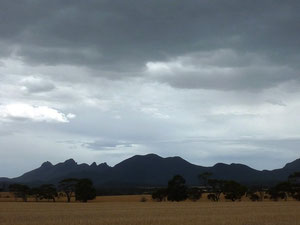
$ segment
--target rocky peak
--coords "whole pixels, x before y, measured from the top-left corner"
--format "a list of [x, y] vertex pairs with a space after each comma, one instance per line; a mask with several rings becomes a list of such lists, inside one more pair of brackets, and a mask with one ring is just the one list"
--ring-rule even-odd
[[48, 168], [53, 166], [51, 162], [47, 161], [45, 162], [40, 166], [43, 168]]
[[71, 158], [71, 159], [66, 160], [64, 163], [64, 164], [69, 165], [76, 165], [78, 164], [74, 161], [75, 160]]
[[97, 167], [97, 166], [96, 162], [94, 162], [89, 166], [92, 167]]

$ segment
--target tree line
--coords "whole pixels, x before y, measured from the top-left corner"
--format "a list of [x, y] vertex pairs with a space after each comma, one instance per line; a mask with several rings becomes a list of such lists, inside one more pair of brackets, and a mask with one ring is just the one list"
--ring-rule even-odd
[[16, 198], [21, 198], [25, 202], [27, 202], [28, 196], [34, 197], [36, 201], [45, 200], [51, 201], [55, 202], [57, 197], [65, 196], [67, 198], [67, 202], [71, 202], [71, 197], [75, 195], [75, 201], [86, 202], [95, 198], [96, 196], [96, 190], [93, 185], [93, 182], [89, 179], [83, 179], [67, 178], [69, 179], [64, 179], [60, 181], [57, 187], [52, 184], [44, 184], [38, 187], [31, 188], [24, 184], [11, 184], [9, 187], [9, 191], [13, 193]]
[[212, 201], [218, 202], [222, 194], [224, 195], [225, 199], [233, 201], [240, 201], [243, 196], [247, 197], [253, 201], [262, 201], [266, 198], [270, 198], [272, 200], [277, 201], [281, 199], [286, 200], [289, 196], [296, 200], [300, 201], [300, 172], [293, 173], [289, 176], [287, 181], [279, 183], [273, 187], [267, 189], [260, 186], [256, 186], [248, 187], [237, 182], [232, 180], [227, 180], [215, 179], [211, 178], [213, 174], [206, 172], [199, 175], [198, 177], [201, 182], [202, 187], [187, 187], [185, 179], [181, 175], [177, 175], [172, 178], [168, 183], [167, 187], [163, 188], [159, 188], [155, 190], [152, 194], [152, 199], [159, 201], [182, 201], [189, 199], [193, 201], [197, 201], [201, 198], [203, 193], [207, 193], [207, 198]]
[[[296, 200], [300, 201], [300, 172], [293, 173], [289, 176], [287, 181], [278, 183], [278, 184], [270, 188], [265, 188], [257, 186], [248, 187], [232, 180], [224, 180], [212, 178], [212, 173], [205, 172], [197, 176], [202, 186], [198, 187], [188, 187], [184, 178], [180, 175], [176, 175], [168, 181], [167, 187], [155, 189], [152, 193], [152, 199], [156, 201], [182, 201], [189, 199], [193, 201], [197, 201], [202, 197], [203, 193], [206, 193], [209, 200], [217, 202], [220, 200], [220, 196], [223, 194], [226, 199], [233, 201], [240, 201], [244, 195], [253, 201], [262, 201], [266, 198], [276, 201], [281, 200], [287, 200], [288, 196]], [[55, 202], [57, 198], [65, 196], [68, 202], [70, 202], [73, 195], [76, 201], [86, 202], [95, 198], [96, 196], [96, 190], [93, 185], [93, 182], [89, 179], [82, 179], [68, 178], [60, 181], [57, 186], [50, 184], [44, 184], [38, 187], [31, 188], [24, 184], [11, 184], [9, 187], [9, 191], [13, 193], [16, 198], [21, 198], [25, 203], [29, 196], [35, 198], [35, 201], [46, 200]]]

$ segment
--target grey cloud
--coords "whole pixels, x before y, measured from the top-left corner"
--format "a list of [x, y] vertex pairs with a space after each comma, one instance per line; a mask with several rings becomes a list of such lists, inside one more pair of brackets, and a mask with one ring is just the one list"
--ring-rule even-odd
[[279, 99], [269, 99], [265, 102], [267, 102], [271, 104], [285, 107], [288, 105], [286, 104], [281, 100]]
[[1, 41], [17, 48], [16, 54], [22, 56], [25, 61], [33, 63], [50, 64], [74, 64], [98, 66], [114, 70], [120, 67], [124, 70], [139, 70], [148, 61], [161, 60], [195, 51], [212, 50], [222, 48], [230, 48], [245, 52], [257, 52], [275, 60], [284, 58], [283, 62], [295, 64], [299, 54], [299, 12], [300, 3], [296, 1], [240, 1], [236, 0], [226, 1], [171, 1], [162, 0], [156, 1], [137, 0], [125, 1], [109, 1], [105, 0], [97, 1], [92, 0], [83, 2], [77, 1], [1, 1], [1, 8], [1, 34]]
[[227, 145], [231, 146], [235, 145], [239, 146], [241, 144], [249, 147], [253, 146], [258, 149], [262, 149], [262, 147], [266, 147], [270, 149], [278, 148], [282, 150], [289, 149], [297, 149], [300, 144], [300, 139], [299, 137], [283, 138], [259, 138], [255, 137], [233, 138], [221, 138], [201, 137], [196, 137], [192, 138], [188, 138], [179, 141], [182, 143], [216, 143], [220, 145]]
[[120, 146], [122, 147], [126, 147], [131, 148], [133, 145], [133, 143], [130, 143], [126, 141], [114, 140], [97, 140], [93, 142], [82, 143], [83, 147], [89, 148], [90, 149], [99, 151], [103, 150], [112, 149], [112, 150]]
[[223, 138], [201, 137], [196, 137], [192, 138], [188, 138], [174, 141], [166, 141], [156, 146], [158, 149], [162, 147], [166, 149], [164, 153], [168, 155], [173, 151], [180, 152], [180, 155], [183, 156], [191, 162], [193, 162], [199, 165], [207, 166], [211, 166], [218, 162], [231, 163], [242, 163], [257, 169], [271, 169], [284, 167], [285, 163], [296, 160], [299, 156], [297, 152], [300, 140], [299, 138], [259, 138], [255, 137], [241, 138]]
[[0, 122], [1, 126], [0, 133], [0, 137], [4, 136], [8, 136], [13, 135], [15, 131], [11, 128], [7, 126], [5, 126], [5, 124]]
[[178, 73], [174, 76], [170, 78], [168, 77], [162, 77], [161, 79], [175, 87], [181, 88], [204, 89], [231, 90], [261, 90], [267, 88], [273, 87], [285, 82], [292, 80], [294, 78], [299, 79], [298, 75], [297, 73], [286, 68], [247, 68], [231, 69], [229, 73], [225, 67], [224, 70], [220, 69], [208, 71], [202, 71], [190, 73]]
[[55, 90], [55, 85], [51, 82], [40, 78], [29, 76], [31, 77], [24, 78], [21, 82], [22, 87], [26, 92], [31, 93], [35, 93], [48, 92], [53, 90], [54, 88]]
[[146, 73], [153, 78], [167, 83], [174, 87], [192, 89], [206, 89], [229, 90], [261, 90], [279, 85], [283, 83], [295, 80], [300, 81], [299, 72], [294, 68], [283, 65], [277, 65], [256, 54], [241, 54], [228, 49], [214, 51], [202, 52], [195, 54], [190, 54], [172, 59], [170, 61], [160, 62], [151, 62], [147, 63]]

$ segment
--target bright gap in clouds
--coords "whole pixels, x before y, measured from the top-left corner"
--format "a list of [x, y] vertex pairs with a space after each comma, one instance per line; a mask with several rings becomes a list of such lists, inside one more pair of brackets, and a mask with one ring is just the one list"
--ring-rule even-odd
[[0, 119], [7, 121], [24, 120], [29, 120], [39, 122], [56, 122], [65, 123], [69, 122], [69, 119], [71, 119], [75, 118], [75, 115], [71, 113], [67, 114], [67, 115], [55, 109], [51, 108], [47, 106], [33, 106], [28, 104], [18, 103], [16, 104], [12, 104], [4, 105], [0, 106]]

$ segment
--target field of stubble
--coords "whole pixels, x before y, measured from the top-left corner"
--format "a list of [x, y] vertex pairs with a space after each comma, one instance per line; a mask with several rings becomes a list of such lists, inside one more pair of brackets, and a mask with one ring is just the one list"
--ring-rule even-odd
[[0, 225], [7, 225], [78, 225], [153, 225], [195, 225], [199, 224], [204, 225], [289, 225], [300, 225], [300, 202], [238, 202], [234, 203], [228, 202], [221, 202], [217, 203], [209, 202], [191, 202], [175, 203], [165, 202], [161, 203], [151, 202], [128, 202], [80, 203], [49, 203], [45, 202], [41, 203], [2, 202], [0, 205]]

